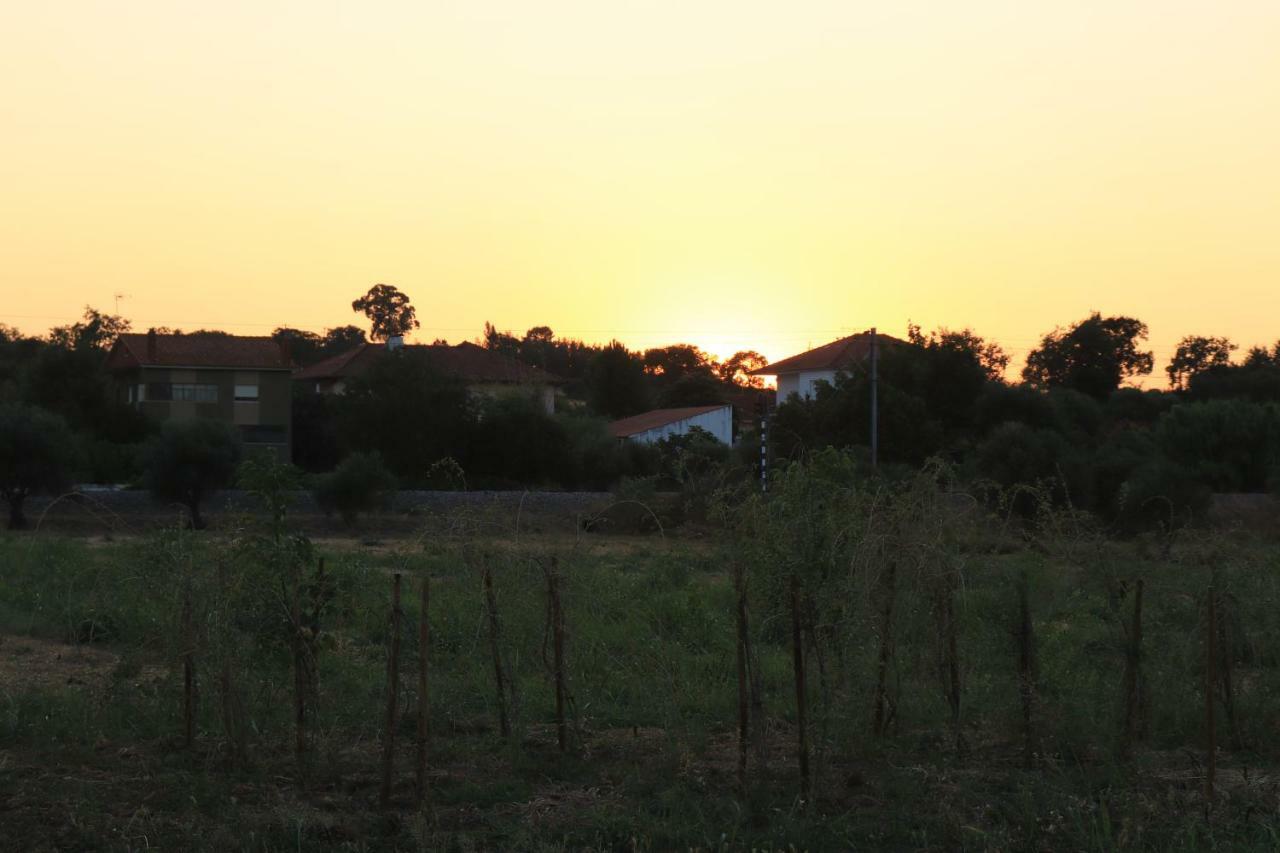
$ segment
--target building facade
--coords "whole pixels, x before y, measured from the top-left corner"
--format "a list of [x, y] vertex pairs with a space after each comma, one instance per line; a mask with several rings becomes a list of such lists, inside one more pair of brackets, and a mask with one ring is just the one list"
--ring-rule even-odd
[[202, 418], [221, 421], [235, 427], [247, 449], [265, 448], [288, 462], [291, 450], [291, 367], [287, 349], [272, 338], [193, 334], [147, 334], [121, 334], [108, 355], [107, 366], [115, 384], [117, 399], [161, 422]]
[[753, 371], [751, 375], [776, 377], [778, 403], [785, 402], [792, 394], [803, 399], [815, 398], [817, 386], [823, 382], [834, 384], [838, 373], [849, 370], [866, 361], [870, 355], [873, 337], [881, 352], [888, 348], [906, 345], [901, 339], [869, 330], [862, 333], [839, 339], [830, 343], [787, 358]]
[[672, 437], [687, 434], [694, 426], [703, 429], [725, 444], [733, 445], [733, 406], [722, 405], [654, 410], [612, 422], [609, 427], [611, 434], [621, 440], [627, 440], [650, 444]]

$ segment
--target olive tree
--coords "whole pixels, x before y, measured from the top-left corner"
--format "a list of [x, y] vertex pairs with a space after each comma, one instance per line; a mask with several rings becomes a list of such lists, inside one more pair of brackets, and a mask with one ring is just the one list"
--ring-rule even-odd
[[27, 525], [23, 509], [25, 498], [39, 492], [57, 492], [68, 485], [77, 447], [71, 432], [62, 418], [34, 406], [12, 403], [0, 405], [0, 495], [9, 506], [9, 529], [22, 529]]
[[241, 457], [241, 444], [239, 436], [231, 426], [219, 421], [203, 419], [184, 420], [165, 423], [160, 435], [148, 448], [145, 475], [146, 482], [153, 495], [159, 499], [180, 502], [189, 510], [191, 527], [203, 529], [205, 524], [200, 514], [200, 504], [207, 493], [225, 486], [231, 482]]

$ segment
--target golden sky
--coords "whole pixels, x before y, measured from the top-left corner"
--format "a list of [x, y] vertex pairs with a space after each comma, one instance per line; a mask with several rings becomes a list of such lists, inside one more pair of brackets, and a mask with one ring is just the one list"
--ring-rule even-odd
[[608, 2], [309, 2], [143, 0], [41, 3], [0, 0], [0, 321], [34, 333], [74, 318], [85, 304], [119, 309], [139, 326], [217, 327], [262, 335], [278, 324], [315, 328], [356, 321], [348, 303], [375, 282], [393, 283], [412, 296], [424, 326], [418, 338], [471, 339], [486, 320], [513, 331], [544, 323], [565, 335], [645, 346], [686, 340], [721, 354], [752, 347], [775, 359], [871, 325], [901, 335], [907, 323], [973, 327], [1020, 357], [1047, 330], [1098, 310], [1147, 320], [1159, 360], [1183, 334], [1227, 334], [1244, 346], [1280, 339], [1280, 4], [1274, 0], [1006, 2]]

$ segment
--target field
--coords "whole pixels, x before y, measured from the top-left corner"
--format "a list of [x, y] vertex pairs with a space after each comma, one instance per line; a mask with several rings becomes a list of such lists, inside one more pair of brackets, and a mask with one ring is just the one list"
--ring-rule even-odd
[[[210, 531], [74, 537], [45, 532], [0, 539], [0, 815], [6, 849], [119, 850], [641, 850], [702, 849], [1277, 850], [1280, 833], [1280, 547], [1254, 536], [1198, 531], [1115, 540], [1056, 517], [1028, 530], [971, 515], [931, 512], [903, 497], [895, 513], [799, 483], [738, 512], [736, 523], [637, 535], [516, 532], [511, 518], [436, 525], [417, 536], [295, 539], [285, 518]], [[417, 785], [422, 580], [430, 579], [426, 786]], [[392, 624], [399, 653], [392, 784], [381, 803]], [[558, 745], [554, 614], [547, 578], [556, 583], [563, 627], [564, 750]], [[796, 683], [797, 637], [805, 675], [803, 731]], [[402, 574], [401, 616], [391, 620], [394, 574]], [[1205, 713], [1212, 712], [1215, 751], [1209, 753]]]

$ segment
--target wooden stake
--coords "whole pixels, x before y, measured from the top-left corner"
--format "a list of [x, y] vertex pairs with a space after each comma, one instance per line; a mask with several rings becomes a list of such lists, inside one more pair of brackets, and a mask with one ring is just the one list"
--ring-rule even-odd
[[487, 610], [491, 651], [495, 674], [495, 683], [500, 736], [505, 741], [510, 735], [506, 693], [506, 680], [502, 663], [500, 644], [500, 626], [497, 605], [493, 587], [492, 574], [486, 558], [482, 564], [482, 578]]
[[734, 562], [734, 584], [737, 595], [736, 619], [737, 625], [736, 655], [738, 690], [738, 781], [740, 790], [745, 794], [747, 789], [747, 772], [750, 718], [749, 701], [750, 692], [747, 661], [748, 645], [747, 600], [745, 570], [742, 562]]
[[1019, 605], [1019, 652], [1018, 671], [1024, 733], [1024, 762], [1028, 768], [1034, 767], [1035, 759], [1035, 746], [1033, 722], [1033, 709], [1035, 698], [1035, 680], [1034, 632], [1029, 603], [1028, 579], [1025, 569], [1020, 576], [1018, 585]]
[[1145, 702], [1143, 696], [1145, 689], [1142, 673], [1142, 612], [1144, 588], [1144, 580], [1140, 578], [1136, 582], [1133, 614], [1127, 651], [1124, 678], [1125, 705], [1120, 746], [1120, 756], [1125, 759], [1130, 755], [1134, 738], [1140, 730], [1140, 719]]
[[565, 713], [565, 700], [564, 625], [562, 605], [559, 590], [559, 578], [556, 558], [552, 556], [550, 568], [547, 575], [553, 638], [553, 659], [557, 732], [559, 750], [563, 753], [567, 750], [567, 727]]
[[810, 793], [809, 762], [809, 752], [807, 738], [806, 688], [800, 600], [800, 588], [798, 575], [792, 573], [790, 583], [790, 598], [792, 622], [793, 668], [797, 706], [797, 752], [800, 775], [801, 796], [807, 803]]
[[877, 666], [877, 678], [873, 706], [873, 734], [881, 738], [885, 733], [888, 725], [889, 717], [887, 694], [887, 677], [893, 650], [893, 612], [896, 596], [896, 562], [891, 560], [882, 581], [882, 589], [884, 600], [880, 615], [880, 633]]
[[382, 808], [388, 807], [390, 799], [394, 753], [394, 746], [397, 714], [401, 618], [401, 573], [397, 572], [393, 574], [392, 605], [390, 615], [390, 645], [388, 659], [387, 694], [380, 797], [380, 804]]
[[181, 632], [183, 648], [182, 658], [183, 666], [184, 693], [183, 712], [185, 746], [189, 749], [193, 746], [195, 734], [196, 700], [195, 687], [194, 634], [190, 582], [189, 579], [184, 587], [181, 617]]
[[1208, 589], [1208, 620], [1206, 645], [1205, 722], [1206, 734], [1206, 770], [1205, 789], [1206, 805], [1212, 806], [1215, 794], [1216, 758], [1216, 730], [1214, 716], [1214, 694], [1218, 680], [1216, 672], [1217, 642], [1216, 589], [1211, 585]]
[[419, 804], [425, 803], [427, 796], [427, 774], [429, 735], [428, 671], [429, 663], [430, 634], [429, 621], [430, 585], [429, 575], [424, 572], [421, 582], [420, 597], [420, 617], [418, 643], [419, 661], [417, 729], [418, 744], [416, 772], [417, 792]]
[[305, 777], [304, 757], [307, 749], [306, 732], [306, 711], [307, 675], [301, 608], [302, 585], [301, 580], [302, 570], [300, 565], [295, 564], [290, 612], [294, 682], [295, 755], [299, 770], [299, 780]]

